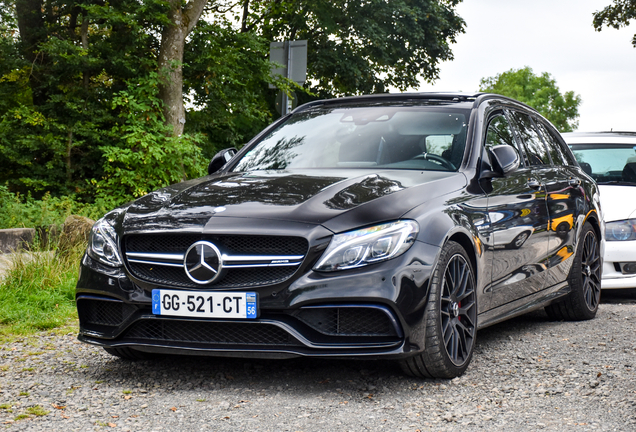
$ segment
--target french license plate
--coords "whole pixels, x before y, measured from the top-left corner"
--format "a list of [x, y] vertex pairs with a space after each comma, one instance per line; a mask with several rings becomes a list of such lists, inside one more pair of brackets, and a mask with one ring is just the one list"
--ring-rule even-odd
[[212, 292], [153, 289], [152, 294], [152, 314], [174, 316], [212, 318], [249, 319], [255, 319], [257, 315], [257, 297], [255, 292]]

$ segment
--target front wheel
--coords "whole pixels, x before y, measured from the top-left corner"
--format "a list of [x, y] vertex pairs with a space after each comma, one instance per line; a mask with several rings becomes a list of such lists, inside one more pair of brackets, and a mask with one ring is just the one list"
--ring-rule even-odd
[[433, 273], [430, 284], [429, 299], [425, 314], [426, 336], [424, 351], [416, 356], [401, 361], [402, 370], [409, 375], [424, 378], [453, 378], [462, 374], [466, 369], [472, 357], [477, 329], [477, 307], [474, 272], [467, 253], [459, 243], [450, 241], [443, 247], [438, 264]]
[[590, 223], [586, 221], [584, 225], [568, 280], [572, 291], [564, 300], [546, 307], [546, 312], [552, 320], [588, 320], [594, 318], [597, 312], [600, 301], [601, 289], [601, 269], [600, 241], [596, 232]]

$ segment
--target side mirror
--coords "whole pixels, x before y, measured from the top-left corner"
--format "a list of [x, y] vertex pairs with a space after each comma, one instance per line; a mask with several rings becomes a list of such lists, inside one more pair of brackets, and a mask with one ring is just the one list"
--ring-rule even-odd
[[493, 165], [494, 172], [490, 173], [484, 177], [504, 176], [518, 169], [520, 165], [520, 158], [516, 149], [509, 145], [499, 145], [491, 148], [489, 151]]
[[226, 163], [230, 161], [237, 152], [237, 148], [228, 148], [218, 152], [211, 160], [208, 166], [208, 174], [212, 174], [216, 172], [223, 167]]

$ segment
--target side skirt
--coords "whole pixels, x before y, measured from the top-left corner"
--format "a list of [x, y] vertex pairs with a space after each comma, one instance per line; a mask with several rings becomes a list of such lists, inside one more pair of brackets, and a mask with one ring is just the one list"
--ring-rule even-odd
[[570, 288], [566, 280], [565, 281], [536, 293], [495, 308], [478, 315], [478, 330], [508, 319], [517, 316], [539, 309], [548, 305], [554, 301], [569, 294]]

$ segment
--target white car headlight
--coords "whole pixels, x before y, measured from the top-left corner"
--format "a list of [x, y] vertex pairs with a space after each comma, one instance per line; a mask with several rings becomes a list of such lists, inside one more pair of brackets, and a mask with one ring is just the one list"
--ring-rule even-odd
[[625, 241], [636, 240], [636, 219], [632, 219], [628, 220], [618, 221], [606, 223], [605, 230], [606, 237], [606, 241]]
[[117, 243], [117, 235], [113, 227], [107, 221], [102, 218], [95, 223], [92, 228], [89, 237], [89, 242], [87, 251], [88, 255], [102, 263], [111, 266], [118, 267], [123, 265], [118, 249]]
[[419, 231], [417, 222], [410, 220], [401, 220], [334, 235], [327, 249], [314, 267], [315, 271], [334, 271], [354, 268], [391, 259], [404, 253], [411, 247]]

